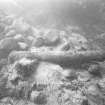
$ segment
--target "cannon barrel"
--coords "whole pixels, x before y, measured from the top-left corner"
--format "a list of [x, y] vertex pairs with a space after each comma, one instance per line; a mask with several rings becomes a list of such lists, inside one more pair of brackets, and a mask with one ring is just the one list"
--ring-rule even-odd
[[103, 51], [86, 51], [74, 53], [70, 52], [58, 51], [32, 51], [34, 52], [26, 51], [16, 51], [12, 53], [11, 53], [8, 58], [9, 60], [9, 62], [14, 61], [23, 57], [28, 57], [34, 59], [38, 59], [42, 61], [50, 62], [58, 64], [66, 67], [71, 66], [77, 66], [81, 65], [85, 63], [88, 63], [94, 61], [104, 61], [105, 59], [105, 52]]

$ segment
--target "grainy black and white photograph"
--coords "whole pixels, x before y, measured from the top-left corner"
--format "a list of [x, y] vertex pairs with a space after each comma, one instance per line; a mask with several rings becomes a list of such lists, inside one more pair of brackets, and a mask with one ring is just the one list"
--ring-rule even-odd
[[105, 0], [0, 0], [0, 105], [105, 105]]

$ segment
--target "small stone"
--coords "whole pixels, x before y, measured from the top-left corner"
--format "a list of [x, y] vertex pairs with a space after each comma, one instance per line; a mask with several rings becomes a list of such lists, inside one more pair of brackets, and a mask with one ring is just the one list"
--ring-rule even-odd
[[43, 105], [47, 103], [47, 96], [44, 94], [37, 91], [32, 91], [31, 95], [30, 99], [31, 97], [31, 101], [32, 101], [36, 104], [40, 105], [41, 104], [42, 105], [43, 103]]
[[89, 105], [88, 100], [84, 99], [86, 100], [83, 100], [82, 105]]
[[43, 104], [43, 105], [47, 103], [47, 96], [42, 93], [40, 93], [36, 98], [34, 101], [34, 103], [41, 105]]
[[91, 77], [89, 73], [87, 72], [80, 72], [78, 75], [78, 80], [80, 81], [84, 81], [85, 82], [89, 80], [90, 80]]
[[91, 65], [88, 70], [88, 72], [94, 76], [101, 77], [102, 77], [101, 73], [101, 69], [99, 65]]
[[39, 92], [37, 91], [32, 91], [31, 93], [30, 100], [34, 102], [34, 100], [39, 94]]
[[20, 47], [20, 48], [24, 50], [28, 48], [28, 45], [26, 43], [22, 42], [18, 42], [18, 44]]

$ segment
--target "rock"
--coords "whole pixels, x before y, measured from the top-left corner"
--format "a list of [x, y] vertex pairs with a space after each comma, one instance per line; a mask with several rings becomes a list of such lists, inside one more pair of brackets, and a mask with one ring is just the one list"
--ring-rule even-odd
[[88, 72], [94, 76], [98, 77], [102, 77], [101, 71], [101, 67], [98, 65], [91, 65], [88, 70]]
[[32, 46], [36, 47], [40, 47], [44, 45], [44, 39], [42, 37], [38, 37], [40, 38], [35, 39], [32, 44]]
[[36, 74], [36, 70], [38, 65], [38, 62], [34, 60], [26, 59], [28, 58], [24, 58], [22, 59], [17, 61], [9, 67], [8, 74], [8, 87], [10, 88], [14, 88], [12, 89], [16, 88], [18, 90], [19, 89], [20, 91], [22, 87], [25, 89], [23, 93], [26, 94], [25, 96], [27, 96], [27, 93], [24, 93], [30, 90], [29, 89], [31, 90], [30, 85], [31, 84], [32, 84], [34, 80], [35, 82], [35, 78], [34, 78]]
[[[66, 73], [65, 77], [66, 79], [71, 81], [77, 79], [77, 75], [76, 71], [72, 70], [68, 70]], [[64, 71], [64, 73], [65, 73], [65, 72]]]
[[88, 94], [95, 96], [99, 95], [99, 90], [97, 86], [95, 85], [90, 85], [87, 90]]
[[0, 62], [0, 72], [3, 66], [4, 67], [6, 64], [7, 66], [8, 60], [6, 59], [1, 59]]
[[31, 94], [31, 99], [35, 104], [42, 105], [43, 103], [43, 105], [47, 104], [47, 96], [45, 94], [37, 92], [38, 91], [33, 91]]
[[7, 26], [3, 23], [0, 23], [0, 33], [3, 33], [5, 30], [5, 26]]
[[69, 38], [69, 44], [70, 42], [72, 49], [73, 47], [73, 51], [74, 49], [78, 50], [82, 50], [83, 51], [88, 49], [88, 47], [87, 42], [88, 42], [86, 38], [83, 36], [77, 33], [72, 33], [70, 37]]
[[37, 67], [39, 62], [36, 60], [32, 60], [25, 58], [23, 58], [18, 61], [17, 62], [15, 65], [15, 68], [13, 68], [17, 71], [18, 75], [20, 75], [21, 76], [23, 80], [27, 80], [27, 79], [31, 78], [31, 76], [35, 74]]
[[19, 40], [17, 41], [22, 41], [24, 38], [22, 34], [16, 34], [14, 37], [14, 39]]
[[84, 71], [78, 73], [78, 77], [77, 77], [79, 81], [84, 82], [89, 81], [91, 79], [91, 75], [87, 72], [85, 71], [83, 72]]
[[28, 45], [26, 43], [22, 42], [18, 42], [18, 46], [19, 45], [21, 49], [26, 50], [28, 49]]
[[12, 16], [6, 16], [4, 19], [4, 23], [9, 26], [10, 25], [12, 25], [14, 18], [14, 16], [10, 15]]
[[73, 37], [70, 37], [71, 39], [74, 38], [74, 40], [78, 40], [78, 42], [83, 43], [87, 43], [87, 40], [84, 36], [77, 33], [72, 33], [71, 36]]
[[90, 105], [91, 104], [94, 105], [92, 104], [100, 105], [104, 105], [105, 103], [104, 102], [104, 98], [100, 90], [97, 85], [98, 84], [90, 84], [87, 88], [86, 92], [86, 96]]
[[17, 51], [26, 50], [28, 47], [25, 43], [21, 42], [17, 42], [19, 41], [13, 38], [5, 38], [1, 40], [0, 43], [0, 59], [5, 58], [7, 58], [12, 51]]
[[32, 36], [28, 36], [27, 39], [32, 42], [34, 41], [34, 37]]
[[17, 41], [11, 38], [4, 38], [6, 39], [2, 39], [0, 42], [0, 59], [5, 58], [7, 58], [10, 53], [14, 50], [18, 50], [16, 51], [21, 50], [18, 44], [17, 45]]
[[12, 25], [13, 29], [15, 29], [17, 33], [22, 33], [22, 34], [26, 32], [29, 28], [30, 26], [25, 22], [23, 18], [18, 18], [17, 20], [16, 18]]
[[44, 42], [45, 46], [56, 46], [60, 45], [61, 41], [60, 37], [59, 33], [60, 35], [59, 31], [55, 30], [52, 30], [48, 32], [45, 36], [45, 41]]
[[99, 88], [103, 95], [105, 95], [105, 77], [102, 78], [104, 79], [101, 79], [98, 83]]
[[33, 46], [40, 47], [46, 46], [47, 47], [55, 47], [61, 44], [61, 40], [59, 34], [60, 33], [55, 30], [50, 30], [46, 32], [46, 29], [43, 34], [45, 35], [41, 36], [34, 40], [36, 41], [33, 42]]
[[[7, 32], [5, 36], [8, 37], [14, 37], [16, 35], [16, 31], [14, 30], [9, 30], [9, 32]], [[7, 28], [8, 30], [8, 27]]]
[[42, 93], [40, 93], [34, 101], [34, 103], [39, 104], [47, 104], [47, 96]]
[[17, 46], [17, 41], [15, 39], [11, 38], [5, 38], [1, 40], [0, 43], [0, 50], [5, 49], [6, 50], [10, 49], [11, 50], [18, 50], [19, 48], [18, 44]]
[[89, 105], [88, 100], [86, 98], [84, 101], [83, 99], [82, 105]]
[[30, 100], [34, 102], [34, 100], [39, 94], [39, 92], [37, 91], [32, 91], [30, 96]]

